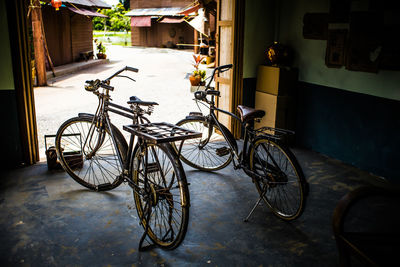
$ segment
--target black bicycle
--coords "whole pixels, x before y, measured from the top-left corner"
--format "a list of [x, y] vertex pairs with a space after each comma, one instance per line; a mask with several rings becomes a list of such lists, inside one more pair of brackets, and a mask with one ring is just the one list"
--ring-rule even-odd
[[[308, 190], [308, 184], [305, 179], [303, 172], [296, 158], [284, 141], [288, 135], [295, 133], [287, 130], [265, 127], [258, 129], [253, 128], [253, 122], [259, 120], [265, 115], [265, 111], [255, 109], [240, 105], [237, 108], [240, 117], [215, 106], [215, 97], [220, 97], [220, 92], [210, 87], [216, 73], [221, 73], [232, 68], [232, 64], [216, 67], [204, 91], [196, 91], [194, 95], [197, 102], [203, 104], [209, 108], [209, 114], [205, 115], [200, 112], [192, 112], [184, 119], [176, 124], [190, 130], [203, 133], [201, 137], [189, 140], [184, 144], [180, 154], [181, 160], [190, 166], [203, 171], [214, 171], [226, 167], [232, 160], [235, 169], [242, 169], [250, 176], [258, 191], [259, 197], [253, 208], [245, 220], [246, 222], [262, 199], [276, 216], [288, 221], [295, 219], [301, 215], [303, 211]], [[241, 123], [244, 130], [243, 150], [238, 153], [238, 145], [232, 133], [217, 120], [216, 112], [227, 114]], [[178, 151], [179, 143], [174, 147]]]
[[[109, 81], [115, 77], [124, 77], [136, 81], [129, 76], [119, 75], [124, 71], [139, 72], [133, 67], [124, 67], [105, 80], [86, 81], [85, 89], [98, 97], [99, 103], [95, 114], [80, 113], [77, 117], [69, 119], [60, 126], [56, 136], [56, 149], [59, 160], [66, 172], [78, 183], [92, 190], [99, 191], [110, 190], [117, 187], [123, 182], [127, 182], [133, 190], [134, 200], [140, 221], [145, 230], [139, 244], [139, 250], [152, 246], [143, 246], [144, 237], [149, 236], [153, 243], [163, 248], [170, 249], [176, 248], [183, 240], [187, 230], [190, 203], [188, 185], [185, 174], [177, 153], [169, 142], [182, 142], [186, 139], [200, 137], [199, 133], [166, 123], [152, 123], [144, 116], [152, 113], [157, 103], [144, 101], [133, 95], [128, 102], [130, 109], [111, 102], [110, 91], [114, 90]], [[120, 131], [110, 122], [109, 111], [131, 119], [133, 123], [122, 128], [130, 133], [129, 145]]]

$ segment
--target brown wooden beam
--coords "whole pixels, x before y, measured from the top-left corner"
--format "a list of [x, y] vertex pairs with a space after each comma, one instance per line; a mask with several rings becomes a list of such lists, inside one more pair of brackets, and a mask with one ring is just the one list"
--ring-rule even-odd
[[47, 85], [45, 58], [44, 40], [42, 28], [42, 17], [41, 6], [39, 0], [33, 0], [33, 6], [31, 10], [32, 26], [33, 37], [34, 49], [35, 60], [37, 75], [37, 82], [38, 86], [42, 86]]

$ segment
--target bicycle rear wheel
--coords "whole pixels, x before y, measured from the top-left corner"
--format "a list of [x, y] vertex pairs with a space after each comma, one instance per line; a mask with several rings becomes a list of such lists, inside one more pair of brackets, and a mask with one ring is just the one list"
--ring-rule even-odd
[[[56, 149], [59, 161], [67, 173], [78, 183], [92, 190], [99, 191], [111, 190], [121, 184], [122, 180], [118, 177], [123, 172], [108, 128], [102, 130], [92, 124], [93, 116], [87, 117], [76, 117], [68, 120], [61, 125], [56, 136]], [[122, 154], [123, 160], [125, 160], [127, 145], [125, 140], [120, 132], [112, 125], [114, 135], [116, 138], [117, 145]]]
[[[133, 190], [135, 203], [138, 215], [142, 225], [147, 230], [147, 234], [154, 243], [163, 248], [168, 249], [174, 249], [182, 242], [185, 236], [187, 229], [189, 217], [189, 208], [190, 204], [188, 187], [185, 174], [182, 166], [175, 152], [170, 144], [148, 145], [146, 153], [142, 153], [139, 148], [135, 151], [131, 168], [132, 180], [136, 187], [140, 188], [141, 194], [137, 190]], [[147, 153], [147, 186], [145, 183], [146, 155]]]
[[[203, 118], [196, 118], [194, 119], [184, 119], [177, 123], [177, 125], [187, 129], [202, 133], [202, 137], [185, 140], [180, 156], [181, 160], [190, 166], [203, 171], [213, 171], [221, 169], [227, 166], [232, 161], [232, 155], [230, 147], [228, 143], [222, 134], [218, 126], [214, 124], [210, 134], [208, 122]], [[176, 151], [178, 151], [181, 142], [179, 141], [173, 144]]]
[[271, 140], [261, 137], [254, 142], [250, 150], [250, 168], [255, 174], [253, 179], [258, 192], [265, 202], [275, 215], [287, 221], [296, 219], [300, 216], [304, 209], [306, 194], [307, 183], [301, 168], [292, 152], [287, 148], [278, 144]]

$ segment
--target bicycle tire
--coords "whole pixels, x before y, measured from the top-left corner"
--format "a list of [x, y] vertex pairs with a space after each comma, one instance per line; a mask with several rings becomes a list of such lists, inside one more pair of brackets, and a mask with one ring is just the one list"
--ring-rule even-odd
[[[215, 123], [213, 126], [212, 135], [206, 145], [202, 148], [199, 147], [202, 140], [206, 140], [209, 134], [208, 129], [208, 123], [204, 117], [200, 117], [196, 118], [187, 118], [178, 122], [177, 125], [184, 128], [203, 133], [202, 137], [185, 140], [184, 144], [181, 149], [180, 158], [183, 162], [192, 167], [204, 171], [216, 171], [225, 168], [232, 160], [232, 153], [229, 145], [227, 141], [221, 133], [221, 131]], [[177, 152], [179, 149], [181, 142], [179, 141], [172, 144]], [[235, 140], [233, 144], [237, 144]]]
[[[108, 127], [106, 128], [100, 148], [92, 156], [88, 157], [91, 151], [89, 143], [93, 145], [100, 136], [99, 132], [99, 128], [95, 126], [92, 136], [96, 141], [87, 142], [89, 130], [92, 124], [93, 116], [84, 116], [80, 117], [75, 117], [68, 120], [63, 123], [57, 131], [55, 144], [58, 158], [65, 171], [77, 182], [85, 187], [95, 191], [105, 191], [110, 190], [120, 185], [123, 179], [120, 176], [122, 169], [116, 153]], [[112, 125], [112, 131], [115, 137], [118, 148], [121, 152], [122, 160], [125, 161], [127, 148], [127, 144], [124, 138], [118, 129]]]
[[[174, 249], [182, 242], [186, 234], [189, 218], [189, 211], [190, 201], [188, 185], [186, 179], [185, 173], [177, 155], [169, 143], [163, 143], [165, 144], [151, 145], [147, 147], [148, 161], [148, 175], [147, 173], [148, 184], [147, 189], [149, 194], [140, 194], [137, 190], [133, 190], [134, 199], [138, 216], [144, 229], [147, 230], [147, 234], [156, 245], [165, 249]], [[145, 193], [144, 169], [145, 155], [137, 146], [132, 157], [131, 170], [132, 182]], [[147, 222], [147, 212], [150, 204], [150, 218]], [[148, 199], [151, 198], [151, 202]]]
[[260, 137], [254, 141], [250, 149], [250, 156], [249, 160], [251, 172], [256, 173], [253, 178], [256, 188], [260, 195], [263, 194], [262, 198], [267, 205], [275, 215], [284, 220], [289, 221], [296, 219], [302, 214], [305, 204], [307, 192], [307, 184], [302, 170], [296, 158], [289, 148], [265, 137]]

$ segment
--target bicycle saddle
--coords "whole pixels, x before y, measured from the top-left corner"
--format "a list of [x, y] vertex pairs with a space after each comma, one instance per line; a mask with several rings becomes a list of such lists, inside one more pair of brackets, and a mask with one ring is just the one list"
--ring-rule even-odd
[[265, 111], [261, 110], [257, 110], [252, 108], [240, 105], [239, 106], [238, 104], [237, 109], [243, 122], [247, 122], [253, 120], [257, 118], [261, 118], [265, 115]]
[[131, 104], [135, 104], [147, 106], [154, 105], [158, 105], [158, 103], [154, 102], [143, 101], [139, 99], [139, 98], [135, 96], [131, 96], [129, 101], [126, 103]]

